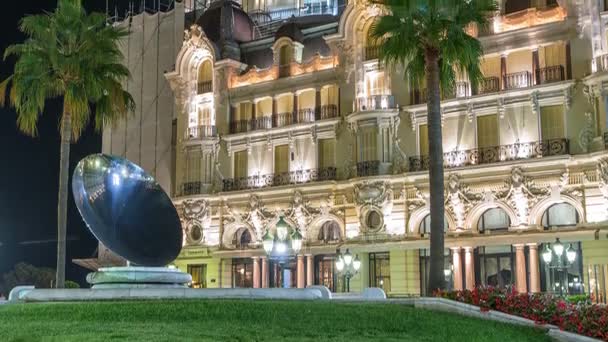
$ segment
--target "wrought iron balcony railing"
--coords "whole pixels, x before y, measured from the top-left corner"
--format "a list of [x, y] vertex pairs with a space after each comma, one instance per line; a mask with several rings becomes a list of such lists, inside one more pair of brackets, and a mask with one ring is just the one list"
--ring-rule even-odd
[[358, 162], [356, 165], [356, 173], [357, 177], [363, 177], [376, 176], [381, 174], [380, 165], [380, 161], [378, 160], [371, 160], [373, 161], [368, 161]]
[[327, 167], [325, 168], [311, 169], [274, 174], [270, 174], [246, 177], [241, 178], [225, 179], [223, 181], [223, 191], [233, 191], [253, 189], [276, 186], [295, 184], [302, 184], [311, 182], [332, 180], [336, 179], [336, 167]]
[[532, 74], [526, 70], [521, 72], [506, 74], [504, 80], [504, 87], [508, 90], [512, 89], [525, 88], [532, 86]]
[[181, 194], [185, 196], [201, 194], [202, 186], [202, 182], [198, 181], [196, 182], [187, 182], [182, 184]]
[[500, 90], [500, 78], [498, 77], [487, 77], [482, 80], [480, 86], [479, 90], [479, 94], [485, 94], [499, 92]]
[[[449, 168], [481, 164], [488, 164], [516, 160], [527, 159], [569, 154], [569, 139], [561, 138], [541, 141], [521, 143], [517, 143], [509, 145], [504, 145], [449, 152], [444, 153], [444, 167]], [[429, 156], [414, 156], [409, 158], [409, 172], [428, 170], [429, 166]]]
[[294, 122], [297, 123], [310, 123], [315, 121], [315, 109], [311, 108], [302, 108], [304, 109], [299, 109], [295, 114], [295, 118]]
[[200, 126], [188, 127], [186, 135], [186, 140], [195, 140], [204, 138], [215, 137], [217, 136], [217, 130], [216, 126], [210, 125], [202, 125]]
[[364, 57], [365, 61], [376, 59], [378, 59], [379, 55], [379, 46], [366, 46], [365, 49]]
[[542, 68], [536, 70], [536, 79], [538, 84], [544, 84], [563, 81], [565, 80], [565, 69], [563, 65], [558, 65], [556, 66], [550, 66]]
[[206, 81], [202, 82], [198, 82], [197, 85], [197, 94], [201, 94], [213, 92], [213, 88], [212, 81]]
[[357, 99], [357, 107], [359, 111], [367, 111], [389, 109], [394, 109], [399, 107], [395, 104], [395, 99], [393, 95], [373, 95], [366, 97], [361, 97]]
[[230, 131], [231, 134], [248, 132], [251, 131], [266, 129], [272, 128], [272, 117], [268, 116], [258, 117], [260, 118], [250, 119], [245, 119], [241, 120], [231, 121], [229, 125]]
[[323, 105], [319, 108], [317, 109], [316, 114], [316, 118], [317, 120], [321, 120], [333, 118], [338, 117], [338, 106], [334, 104], [329, 104], [327, 105]]

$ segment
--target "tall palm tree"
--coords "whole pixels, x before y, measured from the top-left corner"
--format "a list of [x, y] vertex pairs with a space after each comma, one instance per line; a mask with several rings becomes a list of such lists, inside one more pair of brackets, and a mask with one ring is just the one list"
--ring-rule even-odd
[[427, 291], [431, 293], [435, 290], [445, 288], [444, 269], [444, 186], [441, 111], [441, 92], [448, 93], [453, 91], [458, 75], [467, 75], [472, 85], [477, 85], [483, 76], [479, 66], [483, 53], [481, 43], [467, 32], [473, 23], [483, 28], [488, 25], [490, 16], [497, 8], [495, 0], [383, 0], [377, 2], [385, 5], [389, 12], [372, 25], [371, 36], [380, 46], [380, 60], [389, 65], [404, 65], [404, 75], [409, 84], [419, 87], [426, 82], [427, 94], [430, 201], [431, 228], [430, 241], [430, 273]]
[[60, 98], [63, 102], [62, 111], [59, 115], [60, 127], [60, 161], [57, 226], [58, 230], [56, 288], [63, 288], [65, 281], [67, 202], [68, 196], [69, 163], [70, 143], [77, 140], [90, 121], [92, 116], [97, 130], [101, 130], [104, 125], [115, 122], [135, 107], [130, 94], [124, 90], [121, 83], [129, 77], [129, 71], [122, 63], [123, 57], [119, 49], [119, 41], [128, 34], [125, 30], [106, 24], [106, 16], [97, 13], [87, 14], [80, 0], [59, 0], [55, 12], [23, 17], [20, 23], [20, 29], [27, 37], [23, 43], [12, 45], [5, 50], [3, 57], [16, 56], [13, 74], [0, 83], [0, 105], [5, 106], [7, 92], [11, 106], [17, 111], [17, 128], [25, 134], [33, 136], [37, 135], [37, 122], [44, 111], [46, 99]]

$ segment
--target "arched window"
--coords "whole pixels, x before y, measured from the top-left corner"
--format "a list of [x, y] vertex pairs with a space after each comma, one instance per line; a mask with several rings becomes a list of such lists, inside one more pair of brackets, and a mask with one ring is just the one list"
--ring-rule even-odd
[[279, 77], [286, 77], [290, 76], [290, 64], [292, 59], [291, 50], [289, 45], [285, 44], [280, 47], [279, 52]]
[[550, 229], [548, 228], [555, 227], [574, 226], [580, 222], [580, 218], [578, 213], [574, 206], [570, 204], [566, 203], [559, 203], [551, 206], [546, 210], [542, 217], [542, 224], [545, 229]]
[[[431, 225], [430, 221], [431, 217], [429, 213], [422, 221], [419, 228], [420, 230], [420, 234], [428, 235], [431, 231]], [[447, 219], [444, 215], [444, 233], [448, 231], [448, 224]]]
[[509, 14], [521, 11], [527, 9], [531, 7], [531, 1], [529, 0], [506, 0], [505, 5], [505, 14]]
[[503, 209], [499, 208], [494, 208], [486, 211], [482, 214], [478, 221], [477, 227], [479, 232], [490, 231], [494, 231], [507, 230], [510, 225], [510, 219], [507, 213]]
[[201, 63], [198, 70], [197, 89], [197, 94], [201, 94], [208, 93], [213, 91], [212, 86], [213, 75], [212, 64], [210, 60], [206, 60]]
[[237, 247], [239, 249], [244, 249], [249, 248], [249, 244], [252, 242], [252, 238], [250, 233], [248, 229], [244, 228], [240, 228], [234, 235], [233, 240], [233, 245]]
[[340, 240], [340, 228], [337, 222], [333, 221], [327, 221], [323, 223], [319, 231], [318, 240], [327, 243], [332, 242], [336, 242]]

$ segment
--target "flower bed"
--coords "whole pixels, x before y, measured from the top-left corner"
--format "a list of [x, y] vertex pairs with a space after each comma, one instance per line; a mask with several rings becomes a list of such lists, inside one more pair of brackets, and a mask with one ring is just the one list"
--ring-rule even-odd
[[572, 303], [563, 298], [548, 294], [536, 294], [518, 293], [514, 290], [507, 290], [488, 287], [481, 287], [473, 290], [451, 291], [436, 291], [435, 296], [474, 305], [479, 306], [481, 311], [494, 310], [526, 318], [534, 321], [539, 324], [552, 324], [563, 330], [608, 341], [608, 306], [592, 304], [588, 301], [579, 301]]

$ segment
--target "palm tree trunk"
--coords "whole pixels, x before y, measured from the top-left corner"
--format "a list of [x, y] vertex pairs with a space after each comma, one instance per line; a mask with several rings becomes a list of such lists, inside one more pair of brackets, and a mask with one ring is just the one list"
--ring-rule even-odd
[[61, 125], [60, 160], [58, 202], [58, 227], [57, 250], [56, 288], [64, 288], [65, 283], [66, 249], [67, 213], [68, 197], [69, 163], [69, 159], [72, 127], [71, 126], [71, 115], [64, 109]]
[[430, 223], [431, 227], [430, 242], [430, 268], [427, 292], [430, 296], [436, 289], [445, 289], [444, 260], [444, 185], [443, 162], [442, 136], [441, 115], [440, 98], [439, 55], [438, 50], [427, 48], [425, 55], [426, 78], [427, 88], [427, 108], [429, 159], [430, 207]]

